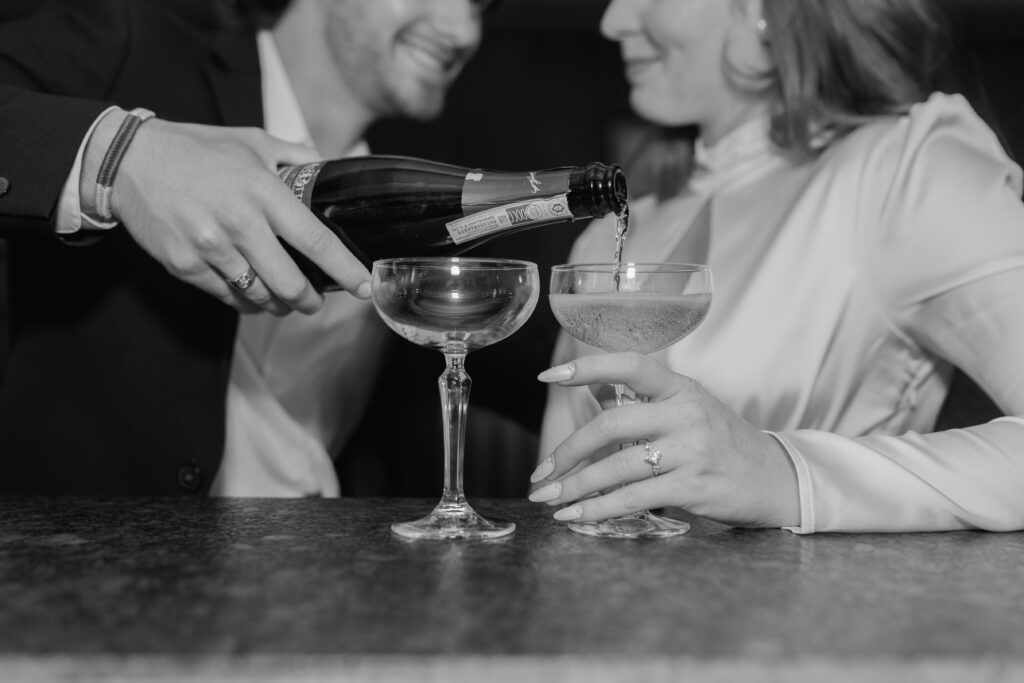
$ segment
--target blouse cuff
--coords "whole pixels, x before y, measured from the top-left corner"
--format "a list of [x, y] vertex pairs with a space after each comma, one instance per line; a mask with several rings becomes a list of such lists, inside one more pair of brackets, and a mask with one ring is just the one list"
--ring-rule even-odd
[[783, 527], [784, 530], [799, 534], [815, 534], [815, 521], [812, 480], [806, 460], [789, 440], [780, 434], [769, 431], [764, 432], [775, 438], [783, 447], [795, 469], [797, 476], [800, 516], [800, 526], [794, 527]]

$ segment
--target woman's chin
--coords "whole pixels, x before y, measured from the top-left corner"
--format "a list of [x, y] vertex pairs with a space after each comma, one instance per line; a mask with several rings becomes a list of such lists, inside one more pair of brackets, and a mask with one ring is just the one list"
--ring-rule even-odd
[[694, 123], [693, 118], [686, 115], [676, 103], [666, 101], [663, 93], [654, 93], [649, 89], [638, 87], [634, 87], [631, 92], [630, 97], [631, 106], [635, 114], [641, 118], [651, 123], [664, 126], [681, 126]]

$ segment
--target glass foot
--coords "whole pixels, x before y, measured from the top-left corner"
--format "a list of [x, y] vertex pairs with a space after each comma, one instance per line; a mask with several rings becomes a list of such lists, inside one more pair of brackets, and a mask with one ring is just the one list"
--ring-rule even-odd
[[571, 530], [586, 535], [609, 538], [658, 538], [678, 536], [686, 533], [691, 528], [688, 523], [673, 519], [656, 515], [646, 511], [638, 514], [592, 522], [572, 522], [568, 525]]
[[393, 523], [390, 528], [394, 534], [410, 539], [487, 539], [503, 537], [514, 532], [516, 528], [516, 523], [498, 519], [488, 520], [477, 513], [467, 503], [455, 506], [440, 504], [428, 515], [414, 521]]

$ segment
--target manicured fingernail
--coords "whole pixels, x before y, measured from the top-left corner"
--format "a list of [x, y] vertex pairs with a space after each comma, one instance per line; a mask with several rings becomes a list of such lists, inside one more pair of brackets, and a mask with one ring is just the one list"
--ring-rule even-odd
[[553, 457], [549, 457], [541, 462], [531, 475], [530, 480], [531, 483], [535, 483], [544, 479], [554, 471], [555, 465]]
[[574, 505], [569, 507], [561, 509], [555, 512], [553, 516], [556, 520], [563, 521], [571, 521], [579, 519], [583, 513], [581, 505]]
[[575, 375], [575, 368], [574, 364], [570, 363], [553, 367], [544, 371], [538, 375], [537, 379], [543, 382], [558, 382], [570, 379]]
[[538, 489], [529, 495], [529, 500], [533, 502], [544, 502], [552, 500], [559, 497], [561, 495], [562, 487], [562, 482], [555, 482]]
[[371, 295], [371, 283], [368, 281], [364, 281], [357, 287], [356, 292], [356, 297], [363, 299], [369, 299]]

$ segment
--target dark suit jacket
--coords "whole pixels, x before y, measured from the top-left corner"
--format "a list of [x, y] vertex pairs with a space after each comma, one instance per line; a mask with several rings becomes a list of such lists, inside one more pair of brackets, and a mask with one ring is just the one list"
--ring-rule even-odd
[[[9, 238], [11, 348], [0, 386], [0, 493], [64, 493], [162, 495], [205, 492], [216, 472], [223, 451], [226, 389], [237, 316], [230, 308], [170, 275], [134, 243], [124, 229], [116, 229], [94, 244], [69, 246], [53, 236], [52, 225], [57, 197], [87, 127], [106, 103], [151, 109], [164, 119], [211, 124], [261, 126], [262, 116], [259, 67], [253, 32], [220, 29], [207, 0], [170, 3], [157, 0], [48, 1], [26, 17], [0, 24], [0, 85], [0, 108], [0, 176], [9, 180], [9, 190], [0, 200], [0, 234]], [[55, 94], [79, 99], [44, 98], [34, 92]]]

